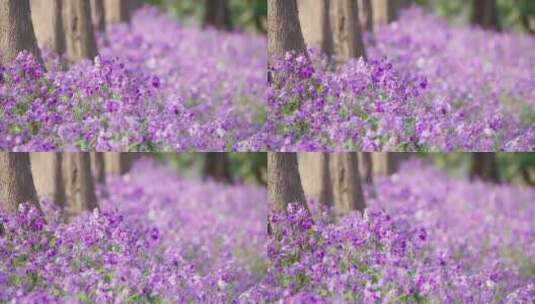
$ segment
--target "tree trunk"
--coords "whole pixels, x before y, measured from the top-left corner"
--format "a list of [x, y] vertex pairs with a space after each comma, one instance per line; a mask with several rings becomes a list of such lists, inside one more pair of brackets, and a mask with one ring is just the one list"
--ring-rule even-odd
[[228, 156], [226, 153], [210, 152], [206, 153], [206, 157], [204, 166], [203, 171], [203, 180], [212, 179], [217, 182], [232, 183], [232, 178], [230, 172], [230, 166]]
[[123, 175], [129, 172], [133, 162], [133, 158], [135, 153], [129, 153], [111, 152], [109, 153], [105, 153], [105, 161], [106, 173], [113, 175]]
[[63, 28], [62, 4], [63, 0], [51, 0], [47, 1], [39, 0], [31, 0], [31, 14], [37, 40], [39, 46], [47, 46], [56, 53], [62, 55], [65, 51], [66, 47], [65, 36]]
[[29, 0], [0, 0], [0, 63], [7, 66], [20, 52], [25, 50], [31, 53], [41, 65], [43, 62], [34, 31], [31, 18], [31, 13]]
[[129, 22], [133, 13], [142, 3], [138, 0], [104, 0], [104, 9], [105, 13], [106, 21], [110, 23], [122, 23]]
[[363, 31], [366, 31], [370, 33], [373, 33], [374, 29], [373, 23], [374, 23], [372, 0], [360, 0], [359, 4], [359, 8], [361, 8], [359, 11], [359, 15]]
[[210, 26], [222, 30], [231, 31], [233, 27], [232, 24], [231, 14], [228, 0], [205, 0], [205, 12], [203, 24], [205, 26]]
[[31, 153], [30, 156], [32, 173], [38, 196], [42, 198], [45, 197], [50, 199], [59, 206], [63, 207], [65, 204], [65, 190], [63, 182], [62, 161], [62, 153]]
[[355, 210], [362, 212], [366, 208], [361, 184], [358, 163], [358, 155], [354, 152], [347, 152], [345, 153], [339, 153], [331, 154], [331, 161], [330, 165], [335, 211], [337, 218], [340, 218]]
[[407, 5], [407, 1], [397, 0], [373, 0], [373, 18], [375, 23], [386, 24], [390, 23], [394, 21], [398, 18], [399, 10], [403, 6]]
[[63, 3], [63, 22], [66, 41], [66, 53], [68, 58], [73, 61], [79, 61], [83, 59], [88, 59], [92, 60], [98, 54], [91, 16], [91, 10], [90, 3], [86, 0], [70, 0]]
[[369, 184], [373, 184], [373, 170], [372, 153], [368, 152], [360, 152], [359, 155], [359, 166], [361, 178], [365, 183]]
[[399, 168], [400, 161], [406, 157], [404, 153], [380, 152], [376, 152], [372, 154], [373, 171], [375, 175], [391, 175], [397, 172]]
[[92, 171], [94, 175], [95, 180], [97, 184], [105, 184], [106, 182], [106, 170], [104, 153], [100, 152], [92, 152], [91, 155], [91, 159]]
[[499, 181], [496, 158], [494, 153], [489, 153], [486, 152], [482, 153], [472, 153], [472, 162], [471, 166], [470, 175], [471, 180], [478, 179], [489, 182], [498, 183]]
[[97, 202], [91, 169], [90, 155], [87, 151], [83, 153], [64, 153], [63, 158], [63, 172], [66, 196], [65, 215], [70, 219], [80, 214], [85, 211], [91, 211], [98, 207]]
[[335, 53], [339, 62], [345, 62], [353, 58], [363, 57], [365, 59], [366, 55], [362, 36], [358, 12], [358, 3], [354, 0], [338, 0], [333, 2], [332, 15], [332, 28], [334, 40], [334, 47]]
[[304, 192], [307, 199], [312, 199], [319, 203], [323, 204], [327, 206], [332, 206], [334, 200], [332, 191], [331, 178], [329, 166], [330, 160], [330, 155], [327, 153], [299, 153], [298, 156], [299, 171]]
[[331, 4], [331, 0], [318, 0], [314, 1], [306, 0], [298, 0], [298, 7], [300, 23], [304, 39], [307, 45], [319, 48], [322, 54], [333, 55], [333, 39], [331, 31], [330, 8]]
[[497, 7], [496, 0], [473, 0], [472, 7], [471, 23], [478, 25], [485, 29], [494, 30], [500, 31], [501, 29], [498, 18], [498, 11]]
[[36, 207], [42, 213], [39, 203], [36, 190], [34, 184], [31, 169], [30, 159], [28, 153], [14, 153], [2, 152], [0, 155], [0, 208], [6, 211], [14, 213], [18, 211], [19, 204], [24, 203], [28, 203]]
[[299, 21], [298, 14], [298, 10], [296, 0], [268, 0], [268, 55], [271, 61], [273, 57], [283, 56], [287, 51], [294, 51], [298, 53], [306, 53], [306, 48]]
[[95, 29], [99, 32], [105, 32], [106, 30], [106, 17], [105, 13], [104, 0], [91, 0], [92, 21]]

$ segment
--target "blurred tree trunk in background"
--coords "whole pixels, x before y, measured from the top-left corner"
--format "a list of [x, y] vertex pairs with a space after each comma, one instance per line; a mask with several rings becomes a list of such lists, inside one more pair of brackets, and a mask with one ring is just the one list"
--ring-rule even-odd
[[129, 172], [133, 163], [136, 153], [127, 153], [111, 152], [109, 153], [105, 153], [105, 166], [107, 174], [116, 175], [121, 175], [125, 174]]
[[31, 0], [31, 14], [37, 40], [39, 47], [47, 46], [53, 51], [58, 54], [64, 54], [66, 47], [65, 36], [63, 27], [62, 4], [63, 0], [51, 0], [47, 1], [39, 0]]
[[42, 213], [34, 184], [31, 169], [30, 158], [28, 153], [16, 153], [0, 152], [0, 209], [11, 212], [17, 212], [19, 204], [24, 203], [28, 203], [36, 207]]
[[334, 201], [332, 189], [330, 169], [330, 153], [298, 153], [298, 159], [299, 171], [302, 185], [306, 199], [311, 199], [321, 204], [331, 207]]
[[65, 214], [69, 219], [78, 215], [85, 211], [91, 211], [98, 207], [93, 178], [91, 170], [90, 155], [87, 151], [82, 153], [63, 153], [63, 173], [66, 197]]
[[104, 153], [100, 152], [92, 152], [91, 155], [91, 165], [95, 180], [97, 184], [105, 184], [106, 182], [106, 166], [105, 162]]
[[91, 0], [91, 8], [92, 22], [95, 28], [98, 32], [105, 32], [106, 28], [106, 18], [105, 11], [104, 0]]
[[110, 23], [120, 23], [129, 22], [134, 11], [140, 7], [142, 3], [138, 0], [104, 0], [104, 9], [106, 21]]
[[299, 21], [298, 14], [298, 10], [296, 0], [268, 0], [268, 55], [270, 59], [274, 56], [281, 56], [290, 51], [294, 51], [298, 53], [306, 53], [306, 48]]
[[337, 0], [332, 3], [332, 34], [334, 41], [334, 51], [339, 62], [345, 62], [353, 58], [363, 57], [365, 60], [366, 56], [360, 25], [359, 16], [358, 2], [354, 0]]
[[368, 32], [373, 33], [374, 28], [373, 24], [374, 22], [373, 7], [372, 2], [371, 0], [359, 0], [359, 16], [361, 23], [361, 27], [363, 31], [367, 31]]
[[359, 166], [360, 174], [362, 178], [363, 181], [368, 184], [373, 184], [373, 170], [372, 153], [368, 152], [360, 152], [359, 155]]
[[205, 26], [210, 26], [222, 30], [231, 31], [233, 27], [232, 22], [231, 13], [228, 0], [205, 0], [205, 12], [203, 24]]
[[379, 24], [387, 24], [392, 22], [396, 20], [399, 16], [399, 11], [411, 5], [411, 0], [373, 0], [373, 15], [374, 23]]
[[36, 190], [39, 197], [42, 198], [46, 197], [50, 199], [59, 206], [63, 207], [65, 203], [65, 190], [63, 178], [62, 163], [62, 153], [31, 153], [30, 156], [32, 173]]
[[[299, 173], [297, 157], [296, 153], [286, 153], [268, 152], [268, 199], [269, 213], [277, 213], [286, 212], [288, 204], [295, 203], [303, 207], [308, 211], [308, 208], [301, 182]], [[278, 230], [275, 224], [268, 221], [268, 233], [272, 234]]]
[[29, 0], [0, 0], [0, 63], [6, 65], [12, 62], [21, 51], [25, 50], [31, 53], [41, 65], [43, 62], [40, 50], [38, 46], [32, 23], [30, 5]]
[[95, 36], [92, 23], [90, 2], [86, 0], [69, 0], [63, 2], [63, 21], [66, 45], [66, 54], [69, 59], [75, 62], [84, 59], [88, 59], [92, 60], [98, 54]]
[[211, 179], [218, 182], [232, 183], [232, 179], [230, 171], [230, 165], [227, 153], [211, 152], [205, 154], [205, 162], [203, 170], [203, 180]]
[[390, 175], [396, 173], [399, 169], [400, 161], [406, 157], [405, 153], [380, 152], [376, 152], [372, 154], [373, 171], [375, 175]]
[[498, 18], [498, 11], [497, 7], [496, 0], [472, 0], [472, 9], [471, 22], [485, 29], [492, 30], [501, 30]]
[[333, 190], [334, 206], [336, 217], [340, 218], [355, 210], [363, 212], [366, 207], [362, 189], [359, 169], [358, 164], [358, 157], [356, 152], [346, 152], [344, 153], [334, 153], [329, 156], [331, 157], [330, 166], [331, 182]]
[[330, 10], [331, 0], [319, 0], [315, 1], [305, 0], [298, 0], [298, 6], [299, 18], [304, 39], [308, 47], [309, 46], [318, 48], [323, 54], [332, 55], [333, 53], [334, 44], [331, 29]]
[[482, 153], [472, 153], [472, 160], [470, 172], [470, 179], [473, 180], [478, 179], [489, 182], [498, 183], [499, 181], [498, 173], [497, 168], [497, 163], [495, 153], [490, 153], [484, 152]]

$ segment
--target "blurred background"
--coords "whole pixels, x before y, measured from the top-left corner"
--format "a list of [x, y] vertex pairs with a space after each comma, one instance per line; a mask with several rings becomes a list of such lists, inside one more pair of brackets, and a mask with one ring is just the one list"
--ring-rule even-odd
[[142, 0], [148, 4], [156, 5], [167, 11], [173, 16], [179, 18], [185, 22], [202, 23], [211, 14], [207, 7], [221, 11], [219, 5], [224, 5], [228, 10], [229, 20], [233, 27], [244, 31], [266, 33], [267, 27], [267, 0], [206, 0], [202, 1], [198, 0]]

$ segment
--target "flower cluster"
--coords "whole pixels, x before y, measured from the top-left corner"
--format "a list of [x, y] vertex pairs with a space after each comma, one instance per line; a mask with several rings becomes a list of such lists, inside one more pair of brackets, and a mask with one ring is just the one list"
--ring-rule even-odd
[[[529, 303], [534, 293], [535, 255], [532, 217], [535, 213], [532, 202], [535, 192], [531, 189], [523, 189], [511, 186], [496, 186], [483, 183], [452, 180], [443, 173], [419, 162], [410, 162], [401, 169], [401, 174], [378, 179], [375, 188], [376, 198], [367, 196], [369, 206], [364, 214], [350, 214], [334, 224], [322, 214], [314, 214], [315, 223], [311, 224], [310, 214], [292, 204], [286, 214], [270, 215], [282, 229], [278, 238], [272, 239], [268, 246], [269, 274], [256, 291], [270, 301], [282, 300], [286, 303], [398, 303]], [[420, 187], [429, 183], [434, 187]]]
[[92, 62], [84, 61], [65, 69], [63, 61], [53, 54], [44, 54], [49, 71], [45, 71], [29, 54], [21, 53], [9, 66], [0, 66], [0, 149], [14, 151], [86, 150], [109, 151], [162, 151], [207, 150], [214, 151], [239, 149], [260, 131], [265, 120], [266, 60], [265, 39], [248, 34], [223, 32], [184, 26], [150, 7], [146, 7], [135, 15], [131, 24], [110, 25], [107, 33], [99, 36], [99, 56]]
[[289, 54], [275, 62], [272, 70], [273, 82], [268, 92], [268, 123], [270, 144], [273, 148], [288, 150], [320, 150], [339, 151], [356, 149], [370, 151], [450, 151], [454, 150], [471, 151], [532, 151], [535, 147], [535, 57], [532, 51], [535, 46], [535, 38], [511, 33], [496, 33], [468, 27], [455, 27], [416, 8], [404, 13], [398, 22], [378, 27], [373, 42], [367, 44], [368, 62], [354, 60], [340, 66], [332, 66], [312, 51], [309, 59]]
[[130, 175], [114, 178], [99, 192], [107, 194], [100, 198], [100, 211], [80, 216], [68, 224], [62, 221], [48, 202], [43, 202], [47, 223], [35, 210], [23, 205], [17, 216], [5, 214], [0, 215], [5, 231], [0, 240], [0, 302], [35, 303], [57, 302], [104, 303], [229, 303], [236, 301], [263, 277], [266, 271], [265, 245], [266, 241], [265, 221], [267, 213], [265, 189], [248, 186], [227, 186], [211, 182], [205, 183], [183, 179], [170, 170], [162, 168], [151, 162], [143, 161], [137, 164]]

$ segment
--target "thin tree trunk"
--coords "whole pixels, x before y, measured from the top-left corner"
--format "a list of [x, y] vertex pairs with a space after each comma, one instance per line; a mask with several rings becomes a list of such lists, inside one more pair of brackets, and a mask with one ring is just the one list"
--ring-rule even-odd
[[109, 153], [105, 153], [105, 161], [106, 173], [113, 175], [123, 175], [129, 172], [133, 162], [134, 155], [135, 153], [129, 153], [111, 152]]
[[345, 62], [353, 58], [363, 57], [365, 60], [366, 56], [360, 25], [358, 10], [358, 2], [354, 0], [338, 0], [333, 2], [332, 13], [332, 21], [333, 25], [334, 49], [337, 56], [337, 60], [341, 62]]
[[268, 0], [268, 55], [270, 59], [275, 56], [282, 56], [289, 51], [294, 51], [298, 53], [306, 53], [306, 48], [299, 21], [298, 14], [298, 10], [296, 0]]
[[331, 0], [319, 0], [315, 1], [305, 0], [298, 0], [298, 7], [300, 23], [304, 39], [308, 47], [309, 46], [318, 47], [323, 54], [332, 55], [333, 53], [333, 39], [331, 31], [330, 9], [331, 5]]
[[130, 22], [131, 17], [133, 13], [141, 4], [139, 0], [104, 0], [104, 9], [105, 13], [106, 21], [110, 23], [121, 23]]
[[350, 212], [357, 210], [363, 212], [366, 207], [361, 184], [358, 163], [358, 157], [356, 152], [347, 152], [345, 153], [341, 153], [331, 154], [331, 161], [330, 165], [334, 200], [335, 213], [338, 219], [346, 215]]
[[498, 11], [497, 7], [496, 0], [473, 0], [472, 7], [472, 12], [471, 21], [473, 24], [478, 25], [485, 29], [494, 30], [500, 31], [501, 29], [498, 18]]
[[232, 183], [232, 178], [230, 172], [230, 165], [227, 153], [210, 152], [206, 154], [205, 164], [203, 170], [203, 176], [204, 180], [211, 179], [218, 182]]
[[359, 155], [359, 166], [361, 178], [365, 183], [369, 184], [373, 184], [373, 170], [372, 153], [368, 152], [360, 152]]
[[92, 152], [91, 155], [92, 172], [93, 172], [95, 178], [95, 182], [98, 184], [105, 184], [106, 182], [106, 167], [104, 153], [100, 152]]
[[30, 153], [31, 167], [33, 177], [36, 190], [39, 197], [46, 197], [51, 199], [56, 204], [62, 208], [65, 204], [65, 192], [62, 167], [62, 153]]
[[404, 153], [382, 152], [376, 152], [372, 154], [373, 171], [375, 175], [391, 175], [398, 172], [400, 161], [405, 158]]
[[470, 175], [471, 180], [478, 179], [485, 181], [494, 183], [498, 183], [499, 181], [496, 158], [494, 153], [489, 153], [486, 152], [482, 153], [472, 153], [472, 162], [471, 166]]
[[69, 219], [78, 215], [85, 211], [91, 211], [98, 207], [93, 178], [91, 171], [90, 155], [87, 151], [82, 153], [65, 153], [63, 156], [63, 173], [66, 192], [66, 197], [65, 214]]
[[333, 197], [329, 165], [330, 161], [330, 155], [327, 153], [299, 153], [298, 155], [299, 171], [304, 192], [307, 199], [312, 199], [327, 206], [332, 206], [334, 201]]
[[361, 23], [363, 31], [366, 31], [370, 33], [373, 33], [374, 29], [373, 8], [372, 1], [370, 0], [361, 0], [359, 3], [359, 9], [360, 7], [359, 14]]
[[34, 206], [40, 212], [42, 212], [39, 204], [31, 170], [30, 158], [28, 153], [14, 153], [2, 152], [0, 155], [0, 208], [6, 211], [15, 213], [18, 212], [19, 205], [23, 203], [28, 203]]
[[99, 32], [105, 32], [106, 30], [106, 18], [105, 11], [104, 0], [91, 0], [92, 21], [95, 29]]
[[203, 24], [205, 26], [210, 26], [222, 30], [231, 31], [233, 27], [232, 22], [230, 9], [228, 0], [205, 0], [205, 12]]
[[75, 62], [84, 59], [88, 59], [92, 60], [97, 54], [98, 52], [92, 23], [90, 2], [86, 0], [71, 0], [63, 2], [63, 22], [66, 41], [66, 54], [69, 59]]
[[373, 18], [375, 23], [386, 24], [390, 23], [394, 21], [398, 18], [399, 13], [399, 9], [407, 5], [407, 1], [399, 0], [373, 0]]
[[46, 46], [58, 54], [64, 54], [66, 47], [65, 36], [63, 28], [62, 4], [63, 0], [51, 0], [47, 1], [39, 0], [31, 0], [31, 14], [37, 40], [39, 46]]
[[38, 46], [32, 23], [30, 5], [29, 0], [0, 0], [0, 63], [7, 66], [12, 60], [16, 58], [19, 53], [24, 50], [30, 52], [40, 64], [44, 64]]

